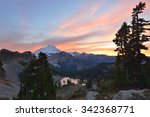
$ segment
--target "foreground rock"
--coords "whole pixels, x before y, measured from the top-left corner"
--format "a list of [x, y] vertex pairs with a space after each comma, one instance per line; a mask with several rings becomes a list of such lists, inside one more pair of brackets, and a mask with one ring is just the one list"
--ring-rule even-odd
[[144, 89], [142, 90], [130, 90], [120, 91], [111, 99], [116, 100], [150, 100], [150, 89]]
[[100, 93], [96, 91], [88, 91], [86, 95], [86, 100], [95, 100], [97, 95]]
[[57, 90], [57, 94], [56, 95], [57, 99], [67, 100], [68, 99], [85, 99], [86, 88], [80, 84], [74, 85], [73, 84], [68, 86], [63, 86], [63, 87]]
[[18, 77], [21, 72], [23, 71], [24, 67], [19, 64], [15, 63], [11, 63], [9, 64], [4, 64], [3, 67], [5, 71], [6, 75], [6, 76], [5, 80], [1, 80], [0, 83], [0, 99], [13, 99], [19, 92], [20, 88], [20, 84], [19, 77]]

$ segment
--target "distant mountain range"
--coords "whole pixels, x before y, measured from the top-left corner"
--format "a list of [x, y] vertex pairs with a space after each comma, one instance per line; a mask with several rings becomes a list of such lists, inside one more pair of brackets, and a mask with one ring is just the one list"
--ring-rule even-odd
[[49, 63], [53, 65], [54, 66], [56, 70], [63, 72], [67, 72], [76, 71], [89, 68], [93, 67], [99, 64], [104, 62], [107, 63], [111, 63], [115, 62], [115, 56], [99, 55], [83, 53], [73, 52], [65, 52], [60, 50], [54, 46], [50, 45], [49, 46], [42, 48], [32, 53], [35, 54], [37, 57], [39, 53], [42, 52], [47, 54]]
[[79, 71], [85, 69], [91, 68], [96, 66], [101, 63], [114, 63], [116, 58], [115, 56], [99, 55], [83, 53], [73, 52], [65, 52], [60, 50], [54, 46], [50, 45], [49, 46], [42, 48], [32, 53], [28, 51], [28, 52], [21, 53], [17, 52], [13, 52], [9, 50], [5, 49], [0, 50], [0, 58], [3, 63], [3, 64], [8, 63], [24, 61], [25, 62], [29, 62], [31, 59], [33, 54], [35, 54], [37, 57], [39, 53], [42, 52], [47, 54], [49, 63], [52, 65], [55, 70], [56, 71], [63, 72], [63, 73], [75, 71]]

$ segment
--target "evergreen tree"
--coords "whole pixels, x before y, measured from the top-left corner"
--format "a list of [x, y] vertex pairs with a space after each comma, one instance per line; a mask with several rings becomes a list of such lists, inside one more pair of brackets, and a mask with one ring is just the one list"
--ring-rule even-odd
[[0, 57], [0, 79], [4, 79], [5, 77], [5, 70], [3, 69], [3, 65]]
[[132, 16], [131, 29], [132, 31], [130, 44], [132, 45], [131, 47], [133, 51], [132, 52], [134, 59], [133, 58], [134, 67], [133, 76], [135, 81], [137, 82], [137, 81], [141, 76], [140, 77], [141, 72], [140, 74], [142, 63], [143, 61], [148, 62], [149, 59], [148, 58], [145, 54], [141, 53], [141, 50], [145, 50], [149, 49], [142, 43], [148, 42], [146, 41], [149, 41], [150, 37], [150, 36], [149, 36], [145, 34], [147, 30], [150, 30], [146, 28], [145, 27], [149, 25], [150, 25], [150, 21], [146, 21], [145, 19], [140, 17], [140, 14], [143, 13], [144, 8], [145, 10], [146, 4], [141, 2], [133, 9]]
[[118, 51], [118, 55], [122, 57], [123, 57], [128, 54], [128, 50], [129, 48], [128, 47], [129, 43], [128, 45], [130, 38], [130, 31], [129, 27], [125, 21], [122, 26], [116, 34], [116, 38], [112, 41], [117, 45], [117, 49], [114, 51]]
[[25, 70], [25, 71], [22, 75], [24, 76], [21, 79], [21, 87], [19, 95], [19, 99], [40, 99], [54, 99], [56, 98], [56, 94], [55, 89], [53, 82], [51, 68], [50, 70], [49, 65], [48, 63], [46, 54], [42, 53], [39, 53], [39, 56], [37, 60], [34, 56], [33, 59]]
[[128, 62], [130, 61], [131, 55], [130, 56], [131, 51], [131, 47], [130, 47], [131, 45], [129, 44], [130, 38], [130, 25], [129, 27], [125, 21], [119, 30], [116, 34], [116, 38], [112, 41], [117, 45], [117, 49], [114, 51], [118, 51], [118, 55], [116, 61], [117, 72], [119, 71], [117, 70], [121, 71], [121, 72], [125, 71], [126, 73], [126, 75], [124, 76], [128, 81], [129, 77], [128, 74], [129, 70], [128, 67], [129, 69]]
[[[132, 81], [136, 85], [139, 79], [143, 77], [141, 71], [143, 62], [145, 62], [147, 65], [149, 61], [149, 59], [146, 55], [141, 52], [141, 50], [145, 50], [149, 49], [143, 44], [146, 42], [150, 40], [150, 36], [146, 35], [146, 32], [150, 30], [150, 29], [149, 29], [145, 27], [150, 26], [150, 21], [146, 21], [144, 18], [140, 18], [139, 14], [143, 13], [143, 11], [145, 8], [145, 3], [140, 2], [136, 7], [137, 8], [133, 8], [132, 16], [132, 20], [131, 25], [127, 25], [127, 23], [123, 23], [122, 27], [119, 30], [116, 35], [116, 38], [112, 41], [117, 45], [117, 49], [114, 51], [118, 51], [117, 61], [116, 62], [116, 66], [118, 76], [122, 77], [122, 80], [124, 77], [128, 80]], [[119, 71], [121, 72], [118, 73], [118, 70]], [[121, 74], [122, 72], [122, 75], [118, 75]]]
[[2, 67], [2, 62], [0, 57], [0, 67]]
[[93, 79], [88, 79], [86, 85], [86, 87], [87, 89], [92, 88], [93, 81], [91, 80]]

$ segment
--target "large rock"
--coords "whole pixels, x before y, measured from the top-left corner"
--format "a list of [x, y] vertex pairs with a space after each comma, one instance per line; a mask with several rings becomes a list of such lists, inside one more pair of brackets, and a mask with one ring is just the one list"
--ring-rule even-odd
[[24, 67], [19, 64], [15, 63], [10, 63], [12, 64], [4, 64], [3, 67], [6, 73], [6, 77], [5, 80], [0, 80], [0, 99], [13, 99], [13, 97], [16, 97], [19, 92], [20, 88], [20, 85], [19, 74], [23, 71]]
[[117, 93], [112, 99], [115, 100], [149, 100], [150, 98], [150, 89], [145, 89], [141, 90], [128, 90], [122, 91], [122, 90]]
[[86, 100], [95, 100], [97, 95], [100, 93], [96, 91], [88, 91], [86, 95]]
[[56, 95], [57, 99], [64, 99], [62, 100], [71, 99], [79, 99], [80, 98], [81, 100], [81, 94], [83, 96], [85, 94], [85, 90], [86, 88], [80, 84], [74, 85], [73, 84], [68, 86], [63, 86], [61, 89], [57, 90], [57, 91]]

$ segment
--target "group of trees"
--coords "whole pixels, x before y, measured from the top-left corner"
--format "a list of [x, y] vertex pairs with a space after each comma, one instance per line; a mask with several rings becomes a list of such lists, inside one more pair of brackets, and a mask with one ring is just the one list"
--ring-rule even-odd
[[48, 63], [46, 54], [40, 52], [38, 58], [34, 57], [33, 58], [27, 66], [24, 71], [21, 75], [21, 79], [20, 92], [18, 96], [18, 99], [30, 99], [28, 100], [35, 99], [41, 100], [48, 99], [56, 99], [56, 94], [54, 85], [52, 76], [52, 72], [50, 68]]
[[150, 40], [150, 36], [147, 35], [147, 32], [150, 31], [149, 25], [150, 27], [150, 21], [146, 20], [145, 19], [140, 17], [140, 14], [142, 14], [146, 6], [146, 4], [141, 2], [134, 8], [133, 8], [131, 24], [127, 24], [125, 21], [123, 24], [116, 34], [116, 38], [113, 41], [117, 46], [116, 50], [114, 50], [118, 52], [116, 63], [116, 76], [115, 76], [118, 81], [123, 81], [123, 82], [127, 81], [131, 83], [131, 85], [135, 87], [141, 85], [142, 85], [141, 81], [144, 83], [143, 85], [146, 85], [147, 80], [146, 79], [145, 73], [146, 71], [144, 70], [147, 70], [145, 66], [149, 65], [150, 60], [149, 59], [146, 55], [142, 53], [142, 50], [146, 50], [148, 49], [144, 44], [144, 43], [149, 41]]

